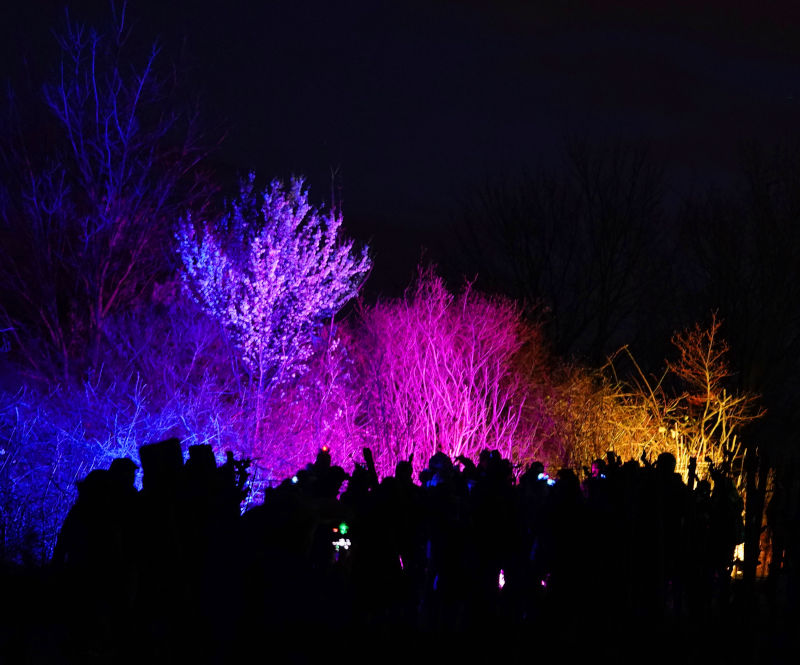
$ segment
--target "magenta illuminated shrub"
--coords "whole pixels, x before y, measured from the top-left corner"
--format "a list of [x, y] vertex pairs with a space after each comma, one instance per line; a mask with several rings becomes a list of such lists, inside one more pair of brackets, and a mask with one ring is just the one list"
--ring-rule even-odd
[[354, 420], [360, 439], [372, 446], [381, 473], [392, 472], [397, 461], [413, 456], [417, 473], [435, 452], [442, 451], [454, 458], [462, 454], [475, 459], [483, 448], [497, 449], [506, 458], [520, 459], [520, 451], [536, 448], [535, 431], [536, 412], [526, 416], [523, 409], [530, 395], [529, 384], [517, 360], [531, 332], [523, 323], [518, 308], [508, 300], [487, 297], [473, 290], [468, 283], [458, 295], [450, 292], [432, 269], [422, 270], [404, 297], [361, 307], [360, 325], [349, 339], [361, 386], [357, 416]]

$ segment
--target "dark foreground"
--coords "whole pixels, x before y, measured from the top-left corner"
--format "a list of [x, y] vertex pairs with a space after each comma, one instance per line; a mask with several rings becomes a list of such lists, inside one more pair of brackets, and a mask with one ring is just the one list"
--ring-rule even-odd
[[[0, 662], [60, 665], [70, 663], [241, 663], [245, 662], [290, 663], [569, 663], [576, 662], [647, 663], [796, 664], [800, 655], [800, 623], [797, 616], [767, 606], [767, 585], [760, 581], [756, 593], [757, 606], [749, 611], [732, 606], [727, 617], [718, 616], [699, 623], [686, 617], [666, 616], [659, 621], [651, 617], [587, 615], [576, 608], [576, 616], [540, 617], [534, 620], [511, 620], [501, 615], [483, 616], [479, 625], [430, 629], [403, 621], [375, 623], [341, 620], [335, 598], [324, 607], [311, 608], [307, 616], [279, 619], [272, 625], [266, 621], [241, 619], [241, 626], [196, 624], [186, 617], [176, 616], [164, 623], [136, 616], [119, 626], [82, 625], [55, 580], [46, 571], [7, 571], [3, 579], [3, 606], [0, 630]], [[736, 582], [731, 589], [734, 596], [742, 591]]]
[[549, 480], [536, 465], [515, 479], [507, 462], [489, 451], [476, 463], [436, 455], [413, 483], [411, 461], [399, 463], [395, 475], [378, 481], [369, 451], [349, 476], [332, 464], [326, 451], [292, 478], [267, 491], [261, 504], [241, 513], [246, 477], [244, 467], [232, 459], [218, 468], [209, 449], [194, 446], [185, 465], [177, 440], [141, 448], [143, 490], [134, 489], [135, 466], [128, 460], [91, 473], [79, 485], [78, 499], [64, 523], [51, 561], [45, 567], [4, 566], [0, 572], [0, 663], [62, 664], [283, 663], [540, 663], [562, 662], [771, 664], [799, 662], [800, 630], [794, 544], [769, 579], [732, 580], [733, 547], [740, 535], [741, 508], [721, 474], [713, 485], [685, 485], [674, 472], [674, 460], [661, 456], [656, 465], [599, 461], [582, 482], [568, 469]]

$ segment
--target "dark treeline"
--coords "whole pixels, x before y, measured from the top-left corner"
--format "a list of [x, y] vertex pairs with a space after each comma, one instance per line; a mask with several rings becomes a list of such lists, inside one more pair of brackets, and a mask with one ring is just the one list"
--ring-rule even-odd
[[536, 654], [565, 660], [606, 657], [654, 662], [780, 662], [798, 608], [796, 570], [798, 515], [785, 515], [786, 583], [764, 595], [767, 608], [754, 607], [732, 574], [735, 545], [743, 538], [742, 502], [724, 468], [713, 468], [712, 480], [680, 480], [672, 454], [623, 462], [611, 452], [584, 471], [585, 478], [566, 468], [551, 480], [537, 462], [516, 477], [509, 461], [486, 449], [477, 460], [434, 455], [415, 483], [410, 460], [398, 463], [394, 475], [379, 480], [369, 448], [350, 474], [332, 463], [329, 452], [322, 448], [315, 461], [266, 492], [263, 503], [241, 513], [247, 490], [247, 463], [229, 459], [218, 467], [209, 446], [191, 446], [185, 464], [177, 438], [141, 447], [142, 491], [135, 490], [136, 464], [126, 459], [115, 460], [107, 470], [93, 470], [79, 483], [78, 496], [62, 527], [51, 564], [31, 574], [6, 572], [0, 648], [6, 653], [26, 653], [26, 662], [196, 662], [235, 663], [255, 655], [277, 662], [318, 663], [329, 659], [370, 657], [389, 662], [429, 661], [438, 658], [484, 663], [486, 657], [532, 663]]
[[693, 182], [691, 191], [673, 186], [658, 155], [644, 143], [568, 141], [561, 160], [528, 171], [487, 178], [483, 183], [468, 186], [453, 212], [451, 233], [441, 254], [454, 280], [464, 274], [475, 278], [476, 289], [505, 294], [525, 306], [530, 317], [544, 323], [548, 341], [558, 356], [598, 366], [620, 347], [628, 344], [645, 371], [655, 372], [668, 354], [667, 342], [676, 330], [707, 318], [713, 310], [723, 322], [723, 334], [732, 347], [733, 382], [741, 390], [759, 395], [768, 413], [748, 439], [780, 458], [796, 456], [798, 351], [800, 347], [800, 229], [796, 222], [800, 208], [800, 163], [795, 136], [775, 145], [743, 141], [729, 178], [719, 183]]

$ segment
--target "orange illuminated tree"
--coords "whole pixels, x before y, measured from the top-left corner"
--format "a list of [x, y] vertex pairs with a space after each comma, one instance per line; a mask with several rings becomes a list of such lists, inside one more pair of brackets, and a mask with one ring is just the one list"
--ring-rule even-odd
[[730, 347], [720, 334], [721, 321], [714, 312], [707, 328], [698, 324], [674, 335], [672, 341], [678, 352], [678, 359], [668, 365], [669, 369], [683, 384], [685, 388], [679, 399], [683, 418], [673, 424], [672, 433], [681, 443], [680, 451], [697, 459], [699, 471], [707, 469], [709, 461], [717, 465], [727, 462], [735, 466], [730, 470], [741, 469], [743, 449], [739, 436], [743, 426], [765, 415], [757, 405], [758, 396], [751, 393], [731, 391], [729, 385], [733, 373], [728, 360]]
[[[565, 371], [555, 385], [552, 407], [555, 421], [564, 432], [561, 438], [568, 442], [561, 464], [579, 468], [610, 450], [623, 459], [654, 459], [660, 452], [671, 452], [676, 458], [678, 471], [687, 476], [691, 457], [696, 459], [698, 477], [707, 477], [710, 465], [725, 466], [730, 473], [741, 474], [744, 449], [740, 438], [744, 426], [762, 416], [764, 412], [758, 405], [758, 396], [730, 388], [734, 374], [729, 362], [729, 346], [720, 333], [722, 322], [714, 312], [708, 326], [697, 325], [674, 334], [672, 340], [678, 356], [658, 376], [648, 375], [640, 366], [627, 346], [618, 350], [600, 372], [577, 368]], [[624, 363], [630, 369], [623, 378], [619, 369]]]

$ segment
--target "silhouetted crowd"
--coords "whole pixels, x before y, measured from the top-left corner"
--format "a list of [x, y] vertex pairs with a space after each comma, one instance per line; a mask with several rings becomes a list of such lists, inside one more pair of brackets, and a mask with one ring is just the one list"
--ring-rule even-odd
[[233, 663], [259, 653], [261, 660], [280, 663], [341, 662], [366, 658], [380, 662], [492, 662], [479, 654], [490, 652], [506, 662], [532, 662], [586, 647], [586, 658], [602, 654], [621, 657], [633, 643], [650, 650], [649, 659], [672, 652], [669, 631], [681, 624], [703, 636], [710, 626], [726, 624], [733, 615], [735, 600], [731, 580], [735, 545], [743, 539], [742, 501], [728, 475], [712, 467], [713, 489], [707, 480], [683, 482], [671, 454], [623, 462], [611, 452], [584, 471], [583, 479], [568, 468], [549, 479], [542, 464], [533, 463], [519, 475], [496, 451], [484, 450], [476, 460], [436, 453], [415, 482], [411, 460], [398, 462], [394, 475], [379, 480], [369, 448], [350, 474], [333, 464], [325, 447], [310, 464], [265, 493], [263, 502], [241, 513], [247, 491], [248, 465], [230, 455], [219, 467], [209, 446], [191, 446], [185, 464], [178, 439], [141, 447], [142, 490], [135, 489], [137, 465], [126, 459], [115, 460], [107, 470], [93, 470], [78, 484], [78, 498], [62, 526], [52, 563], [65, 628], [59, 643], [68, 662], [198, 662]]

